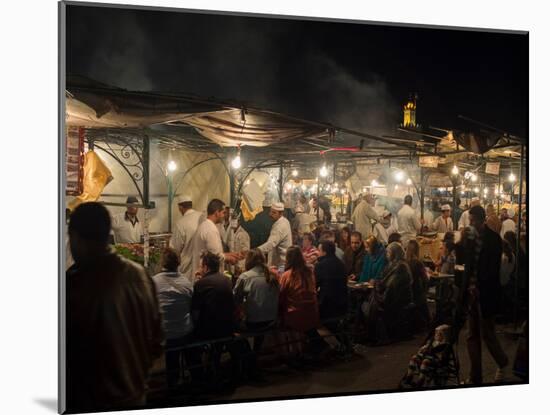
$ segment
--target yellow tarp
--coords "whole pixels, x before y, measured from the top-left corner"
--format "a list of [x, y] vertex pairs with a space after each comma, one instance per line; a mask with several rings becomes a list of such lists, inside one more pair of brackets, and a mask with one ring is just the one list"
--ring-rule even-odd
[[81, 204], [87, 202], [97, 201], [101, 195], [104, 188], [113, 178], [111, 172], [108, 168], [94, 151], [88, 151], [85, 155], [84, 163], [83, 190], [82, 194], [76, 197], [68, 203], [68, 207], [71, 211]]

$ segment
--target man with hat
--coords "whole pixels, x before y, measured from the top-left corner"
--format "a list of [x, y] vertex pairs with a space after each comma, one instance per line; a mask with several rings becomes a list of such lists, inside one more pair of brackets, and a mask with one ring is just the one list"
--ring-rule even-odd
[[115, 243], [140, 243], [143, 232], [142, 226], [137, 216], [138, 210], [137, 206], [139, 203], [137, 198], [133, 196], [129, 196], [126, 201], [128, 205], [125, 212], [113, 216], [112, 221], [112, 229], [114, 236]]
[[298, 204], [295, 209], [295, 216], [293, 222], [293, 229], [297, 231], [300, 236], [307, 232], [310, 232], [310, 224], [316, 220], [315, 216], [308, 214], [304, 212], [304, 207], [300, 204]]
[[[470, 225], [469, 214], [469, 209], [463, 212], [459, 220], [458, 225], [458, 230], [462, 230]], [[480, 204], [480, 199], [477, 197], [473, 197], [471, 200], [470, 209], [475, 206], [479, 206]]]
[[380, 221], [375, 224], [373, 230], [373, 234], [381, 244], [382, 243], [385, 247], [388, 243], [388, 239], [390, 234], [397, 231], [396, 229], [393, 229], [391, 221], [392, 221], [392, 214], [385, 209], [380, 216]]
[[451, 209], [450, 205], [446, 204], [441, 207], [442, 214], [432, 223], [431, 229], [436, 232], [441, 233], [451, 232], [454, 230], [452, 218], [450, 217], [451, 213]]
[[267, 194], [262, 204], [263, 211], [256, 215], [254, 219], [250, 221], [244, 221], [241, 225], [248, 233], [250, 236], [250, 248], [256, 248], [267, 241], [273, 222], [270, 216], [271, 203], [271, 199]]
[[[515, 211], [512, 207], [508, 208], [501, 208], [501, 218], [502, 222], [500, 234], [504, 240], [504, 235], [508, 232], [512, 232], [516, 233], [516, 224], [512, 219], [515, 215]], [[512, 248], [515, 249], [515, 247]]]
[[[242, 226], [240, 221], [238, 217], [233, 217], [230, 222], [231, 236], [229, 239], [230, 242], [229, 247], [229, 252], [235, 252], [239, 253], [246, 252], [250, 250], [250, 236]], [[245, 262], [244, 258], [237, 262], [234, 267], [232, 265], [231, 270], [237, 275], [245, 271]]]
[[373, 226], [371, 221], [377, 222], [379, 218], [373, 206], [375, 202], [374, 196], [370, 194], [366, 194], [356, 207], [352, 214], [351, 219], [354, 224], [355, 229], [362, 234], [363, 240], [366, 240], [369, 236], [373, 234]]
[[286, 256], [286, 251], [292, 244], [292, 235], [290, 223], [283, 215], [284, 209], [284, 204], [280, 202], [276, 202], [271, 205], [270, 216], [274, 222], [272, 226], [268, 240], [263, 244], [258, 247], [268, 258], [268, 265], [277, 267], [285, 264]]
[[193, 239], [199, 225], [204, 219], [203, 214], [193, 209], [191, 197], [187, 195], [181, 195], [176, 199], [178, 208], [182, 216], [177, 221], [170, 241], [170, 245], [180, 257], [180, 264], [178, 271], [190, 280], [192, 280], [193, 262]]

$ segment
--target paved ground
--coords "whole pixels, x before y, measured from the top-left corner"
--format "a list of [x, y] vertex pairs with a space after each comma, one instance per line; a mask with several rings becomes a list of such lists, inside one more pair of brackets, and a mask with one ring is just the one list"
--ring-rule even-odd
[[[175, 398], [169, 401], [162, 399], [156, 404], [195, 404], [225, 401], [261, 400], [268, 398], [284, 398], [298, 396], [311, 396], [327, 394], [338, 394], [361, 393], [388, 390], [395, 390], [406, 369], [409, 357], [417, 351], [423, 339], [420, 335], [414, 339], [380, 347], [358, 346], [354, 355], [348, 359], [331, 359], [308, 364], [298, 369], [279, 364], [264, 364], [265, 383], [245, 383], [231, 390], [214, 394], [203, 394], [188, 396], [183, 400]], [[516, 338], [503, 332], [512, 328], [499, 326], [497, 330], [502, 346], [512, 362], [515, 353], [517, 342]], [[459, 341], [458, 350], [462, 378], [467, 377], [468, 359], [465, 344], [465, 331], [463, 330]], [[484, 381], [490, 383], [497, 367], [485, 347], [483, 353]], [[505, 381], [510, 382], [521, 382], [510, 372]]]

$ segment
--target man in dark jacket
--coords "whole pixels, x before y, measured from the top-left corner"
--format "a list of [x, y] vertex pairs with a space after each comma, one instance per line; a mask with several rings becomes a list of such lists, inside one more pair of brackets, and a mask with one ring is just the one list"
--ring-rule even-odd
[[324, 240], [319, 245], [319, 257], [314, 270], [318, 292], [318, 300], [320, 316], [321, 319], [328, 319], [345, 315], [347, 311], [347, 282], [346, 271], [343, 263], [335, 256], [335, 245], [333, 241]]
[[200, 279], [194, 285], [192, 298], [191, 311], [195, 325], [194, 334], [197, 339], [206, 340], [232, 336], [233, 332], [233, 326], [234, 302], [231, 280], [223, 275], [219, 272], [220, 260], [217, 256], [209, 252], [205, 252], [201, 259], [201, 268], [198, 276]]
[[319, 312], [321, 320], [330, 320], [321, 323], [332, 333], [337, 333], [336, 337], [344, 349], [350, 351], [351, 345], [345, 333], [345, 329], [339, 322], [333, 320], [346, 315], [348, 307], [347, 276], [344, 264], [335, 255], [336, 248], [334, 242], [327, 240], [323, 240], [319, 245], [319, 257], [314, 269], [315, 278], [318, 290], [318, 296]]
[[69, 226], [70, 247], [75, 262], [69, 269], [66, 276], [67, 378], [67, 410], [71, 412], [103, 411], [115, 409], [125, 409], [143, 406], [145, 402], [148, 378], [155, 359], [162, 355], [162, 338], [161, 317], [154, 284], [143, 267], [118, 255], [108, 242], [111, 225], [110, 215], [104, 206], [98, 203], [85, 203], [76, 208], [71, 216]]
[[469, 383], [482, 384], [481, 339], [483, 339], [490, 353], [498, 366], [494, 381], [498, 382], [503, 380], [504, 370], [508, 364], [508, 359], [501, 346], [495, 334], [495, 316], [498, 310], [500, 295], [500, 268], [502, 252], [502, 242], [499, 235], [485, 225], [486, 212], [480, 205], [470, 208], [470, 226], [465, 233], [467, 240], [466, 268], [465, 273], [468, 278], [467, 304], [469, 309], [468, 324], [469, 328], [467, 342], [470, 365], [470, 374]]
[[350, 247], [347, 248], [344, 253], [344, 262], [346, 273], [347, 278], [357, 279], [354, 276], [358, 278], [361, 274], [363, 266], [363, 262], [366, 252], [362, 238], [362, 236], [360, 232], [355, 231], [351, 233], [350, 243]]
[[256, 215], [254, 219], [250, 221], [243, 221], [242, 226], [248, 233], [250, 236], [250, 248], [252, 249], [264, 244], [268, 240], [273, 223], [273, 220], [270, 216], [271, 203], [264, 200], [263, 211]]
[[[210, 252], [205, 252], [201, 257], [201, 267], [198, 273], [198, 281], [194, 284], [191, 311], [195, 327], [194, 332], [195, 340], [199, 341], [220, 339], [233, 337], [234, 327], [234, 316], [235, 306], [231, 280], [219, 272], [220, 264], [219, 256]], [[229, 340], [224, 343], [215, 343], [214, 350], [216, 354], [213, 360], [214, 365], [219, 366], [220, 362], [221, 351], [225, 345], [231, 356], [233, 376], [233, 380], [242, 374], [240, 372], [242, 355], [247, 349], [247, 341]], [[194, 381], [204, 381], [204, 372], [200, 366], [203, 349], [199, 348], [191, 349], [186, 357], [194, 368], [190, 371]], [[247, 371], [252, 371], [251, 363], [243, 362]]]

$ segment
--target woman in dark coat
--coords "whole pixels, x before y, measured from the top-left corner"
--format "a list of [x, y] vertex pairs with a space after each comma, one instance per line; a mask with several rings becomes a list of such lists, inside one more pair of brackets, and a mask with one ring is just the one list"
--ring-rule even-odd
[[412, 278], [410, 270], [405, 258], [405, 253], [400, 243], [392, 242], [386, 249], [386, 255], [388, 260], [388, 264], [385, 269], [382, 276], [382, 281], [375, 281], [375, 288], [366, 311], [370, 338], [375, 338], [378, 343], [384, 343], [389, 340], [401, 338], [408, 329], [407, 324], [408, 318], [407, 313], [413, 299], [412, 292]]

